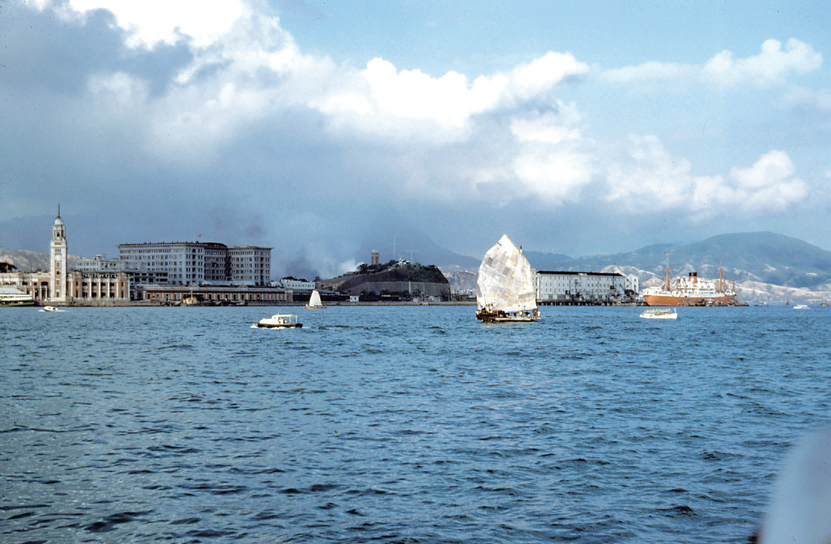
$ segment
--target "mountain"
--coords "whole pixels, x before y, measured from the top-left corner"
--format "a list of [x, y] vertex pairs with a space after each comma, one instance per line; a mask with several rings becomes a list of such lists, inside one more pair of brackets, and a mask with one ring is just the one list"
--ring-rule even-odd
[[[26, 272], [49, 271], [49, 254], [36, 252], [25, 250], [0, 250], [0, 261], [14, 265], [18, 272]], [[68, 255], [67, 257], [70, 267], [74, 267], [78, 259], [78, 256]]]
[[737, 282], [742, 300], [771, 300], [828, 298], [831, 294], [831, 253], [798, 239], [770, 232], [756, 232], [718, 235], [690, 245], [678, 246], [668, 244], [651, 245], [632, 252], [572, 258], [560, 255], [532, 252], [525, 253], [534, 268], [543, 270], [602, 271], [618, 271], [639, 276], [642, 285], [650, 280], [663, 278], [668, 256], [671, 276], [680, 276], [696, 271], [700, 277], [716, 278], [721, 265], [725, 279]]

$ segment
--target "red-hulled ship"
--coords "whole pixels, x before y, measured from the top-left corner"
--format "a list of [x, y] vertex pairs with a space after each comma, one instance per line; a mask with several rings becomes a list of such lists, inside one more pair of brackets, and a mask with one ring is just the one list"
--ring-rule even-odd
[[737, 292], [734, 287], [729, 287], [723, 276], [723, 270], [719, 268], [719, 276], [718, 280], [700, 279], [696, 272], [691, 272], [686, 278], [680, 277], [671, 282], [668, 255], [663, 286], [657, 287], [649, 287], [642, 292], [642, 296], [647, 305], [652, 306], [727, 306], [736, 304]]

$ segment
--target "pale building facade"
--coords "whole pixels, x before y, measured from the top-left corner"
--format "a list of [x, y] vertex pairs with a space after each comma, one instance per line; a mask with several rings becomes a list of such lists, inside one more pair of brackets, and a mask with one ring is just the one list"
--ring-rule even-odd
[[537, 301], [543, 304], [549, 303], [553, 304], [575, 302], [610, 303], [634, 297], [637, 292], [638, 279], [632, 275], [628, 277], [618, 273], [559, 271], [537, 271], [536, 276]]
[[312, 290], [316, 288], [316, 285], [314, 281], [307, 281], [299, 280], [291, 278], [283, 278], [278, 281], [272, 283], [272, 285], [294, 290]]
[[50, 272], [8, 272], [6, 273], [0, 273], [0, 285], [6, 285], [13, 286], [27, 294], [31, 294], [36, 302], [45, 301], [49, 300], [50, 292], [49, 288], [50, 282]]
[[165, 283], [172, 285], [200, 285], [204, 284], [225, 285], [245, 285], [260, 286], [269, 284], [271, 247], [248, 246], [230, 247], [220, 243], [182, 242], [160, 242], [158, 243], [138, 243], [118, 244], [119, 256], [127, 272], [145, 274], [146, 277], [166, 277]]

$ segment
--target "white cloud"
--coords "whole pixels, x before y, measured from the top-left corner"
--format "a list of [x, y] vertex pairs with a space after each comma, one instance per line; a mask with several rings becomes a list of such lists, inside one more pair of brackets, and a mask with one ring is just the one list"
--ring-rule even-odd
[[746, 81], [761, 85], [781, 83], [792, 73], [804, 73], [818, 69], [822, 63], [822, 56], [809, 45], [796, 39], [790, 38], [783, 48], [782, 43], [771, 38], [763, 42], [760, 54], [736, 60], [730, 51], [722, 51], [706, 62], [702, 70], [704, 79], [720, 86], [733, 86]]
[[69, 9], [82, 16], [90, 12], [101, 9], [111, 12], [115, 16], [116, 25], [128, 34], [127, 46], [135, 48], [140, 47], [151, 48], [160, 43], [174, 44], [185, 38], [189, 38], [194, 46], [203, 47], [212, 44], [221, 36], [228, 32], [236, 21], [247, 14], [249, 10], [241, 0], [225, 0], [208, 4], [199, 0], [145, 0], [138, 2], [119, 0], [68, 0], [66, 7], [54, 0], [35, 0], [35, 6], [42, 10], [51, 4], [66, 16], [70, 15]]
[[390, 62], [380, 58], [372, 59], [356, 78], [344, 73], [341, 82], [346, 83], [323, 100], [319, 105], [320, 110], [332, 116], [335, 124], [341, 127], [355, 125], [362, 133], [407, 140], [414, 137], [420, 140], [433, 139], [440, 142], [457, 141], [468, 136], [472, 117], [504, 106], [516, 107], [524, 101], [535, 99], [545, 95], [566, 78], [584, 73], [588, 70], [586, 65], [577, 61], [571, 55], [550, 52], [509, 72], [476, 77], [471, 84], [465, 75], [452, 71], [436, 78], [417, 70], [399, 70]]
[[578, 140], [582, 135], [577, 125], [580, 120], [580, 115], [574, 103], [567, 105], [557, 100], [558, 112], [546, 112], [541, 115], [536, 115], [532, 117], [517, 117], [511, 120], [511, 131], [518, 142], [537, 142], [555, 145], [568, 140]]
[[674, 63], [669, 63], [654, 61], [638, 65], [606, 70], [604, 74], [605, 78], [613, 82], [624, 83], [630, 83], [644, 81], [649, 81], [672, 80], [684, 77], [690, 77], [695, 75], [696, 70], [693, 66]]
[[615, 162], [608, 167], [607, 180], [609, 185], [606, 195], [606, 200], [627, 208], [629, 212], [659, 210], [682, 206], [688, 198], [690, 189], [694, 182], [690, 164], [686, 159], [674, 157], [665, 149], [659, 139], [652, 135], [642, 136], [630, 135], [626, 152], [628, 156]]
[[718, 53], [701, 65], [670, 63], [652, 61], [639, 65], [607, 70], [603, 74], [605, 78], [613, 82], [624, 83], [633, 83], [653, 81], [690, 80], [697, 80], [719, 87], [731, 87], [746, 83], [761, 86], [783, 83], [790, 75], [797, 73], [807, 73], [818, 69], [822, 63], [822, 55], [814, 50], [810, 45], [791, 37], [785, 44], [773, 39], [769, 39], [762, 43], [760, 54], [737, 59], [732, 52], [726, 50]]
[[146, 83], [142, 80], [123, 72], [116, 72], [107, 74], [100, 74], [92, 76], [88, 82], [88, 88], [91, 95], [120, 109], [133, 109], [137, 105], [144, 105], [148, 92]]
[[773, 211], [782, 211], [803, 200], [807, 194], [806, 184], [800, 179], [794, 177], [795, 167], [786, 152], [774, 150], [762, 155], [756, 163], [746, 168], [733, 168], [727, 178], [720, 176], [693, 176], [691, 164], [686, 159], [672, 156], [655, 136], [631, 136], [627, 159], [618, 161], [607, 168], [607, 200], [625, 208], [632, 213], [657, 213], [673, 209], [695, 219], [701, 219], [739, 214], [750, 216]]
[[742, 200], [744, 209], [751, 212], [757, 212], [769, 210], [781, 211], [804, 199], [807, 194], [806, 184], [800, 179], [794, 178], [795, 168], [790, 158], [785, 152], [774, 150], [765, 154], [752, 166], [748, 168], [733, 168], [730, 173], [730, 178], [736, 182], [736, 192]]
[[523, 184], [525, 197], [533, 197], [541, 200], [549, 205], [559, 205], [566, 201], [578, 200], [580, 189], [591, 181], [592, 169], [592, 159], [588, 154], [567, 149], [559, 149], [555, 150], [543, 149], [541, 150], [520, 151], [514, 161], [514, 171], [516, 176]]

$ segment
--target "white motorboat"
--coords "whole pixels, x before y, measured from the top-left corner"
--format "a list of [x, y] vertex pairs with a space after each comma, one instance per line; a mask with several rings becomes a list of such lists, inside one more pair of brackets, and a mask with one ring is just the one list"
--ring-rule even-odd
[[657, 308], [646, 310], [640, 314], [640, 318], [651, 319], [677, 319], [678, 317], [677, 312], [669, 308]]
[[809, 309], [809, 306], [804, 304], [797, 304], [799, 305], [795, 305], [794, 308], [796, 310], [805, 310]]
[[256, 322], [253, 326], [260, 328], [301, 328], [303, 325], [297, 321], [297, 316], [293, 314], [277, 314], [268, 318], [264, 318]]

